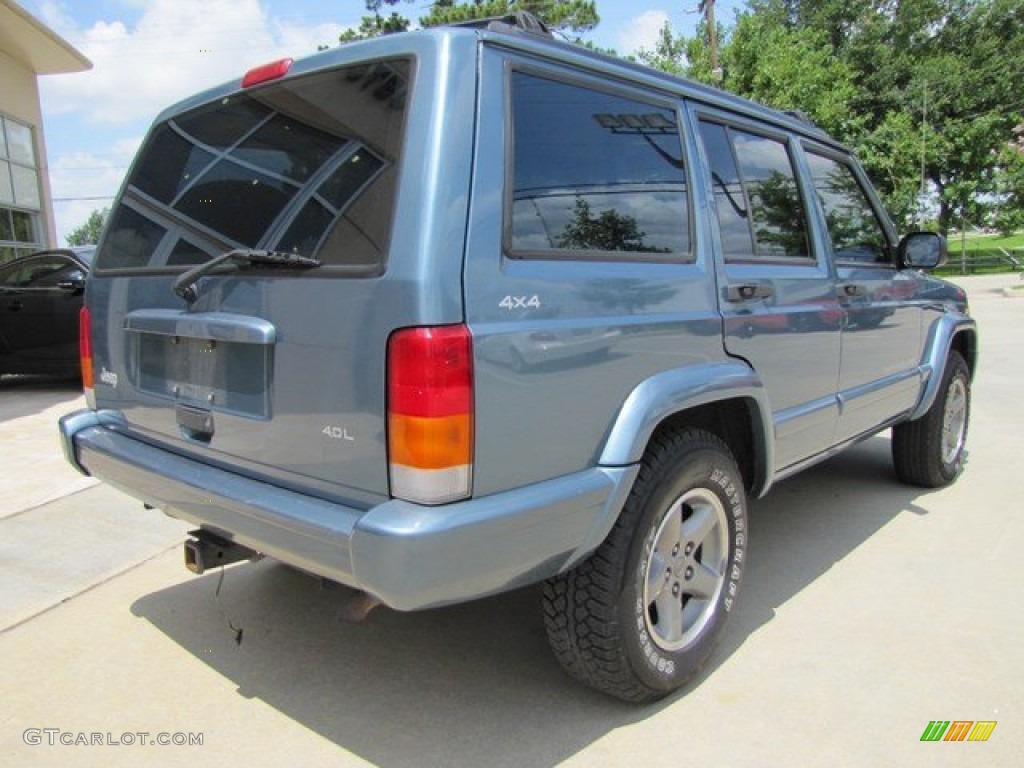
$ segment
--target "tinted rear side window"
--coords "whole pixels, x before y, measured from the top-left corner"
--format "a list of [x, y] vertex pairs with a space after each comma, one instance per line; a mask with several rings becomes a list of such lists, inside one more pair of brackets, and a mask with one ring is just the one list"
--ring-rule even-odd
[[379, 271], [383, 268], [394, 205], [395, 179], [403, 138], [410, 65], [402, 60], [355, 66], [288, 80], [249, 92], [242, 92], [174, 117], [154, 129], [140, 153], [112, 221], [96, 264], [98, 270], [179, 267], [198, 263], [238, 246], [288, 251], [318, 258], [326, 265], [348, 265]]
[[512, 75], [512, 105], [514, 140], [513, 184], [508, 245], [512, 255], [543, 257], [599, 256], [628, 260], [651, 258], [684, 260], [690, 253], [689, 208], [685, 167], [675, 112], [661, 104], [634, 99], [516, 71]]
[[764, 260], [810, 259], [805, 208], [799, 190], [793, 165], [786, 144], [779, 140], [711, 122], [701, 121], [700, 132], [710, 167], [724, 254], [728, 260]]

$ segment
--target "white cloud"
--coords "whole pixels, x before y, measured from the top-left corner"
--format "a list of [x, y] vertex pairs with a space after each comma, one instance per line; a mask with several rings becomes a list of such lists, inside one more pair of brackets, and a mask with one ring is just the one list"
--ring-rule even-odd
[[122, 124], [151, 119], [165, 107], [196, 92], [228, 80], [239, 79], [248, 68], [285, 56], [300, 57], [314, 53], [318, 44], [334, 44], [345, 25], [338, 23], [309, 23], [275, 19], [258, 0], [148, 0], [136, 22], [127, 23], [119, 19], [98, 21], [81, 29], [51, 1], [40, 8], [45, 20], [94, 62], [94, 68], [88, 72], [47, 77], [42, 80], [43, 103], [48, 115], [77, 113], [93, 124]]
[[46, 0], [40, 4], [39, 11], [39, 16], [48, 26], [62, 35], [66, 35], [74, 31], [75, 25], [71, 17], [64, 12], [60, 4], [51, 0]]
[[[315, 53], [319, 44], [334, 45], [347, 25], [331, 21], [329, 16], [311, 19], [289, 3], [281, 5], [288, 18], [271, 12], [263, 0], [119, 0], [125, 12], [116, 18], [108, 17], [83, 26], [64, 10], [68, 4], [60, 0], [45, 0], [36, 6], [42, 20], [86, 55], [95, 66], [88, 72], [42, 77], [40, 83], [49, 157], [49, 171], [58, 244], [64, 244], [66, 235], [85, 220], [92, 210], [109, 206], [141, 141], [141, 134], [160, 111], [183, 98], [226, 81], [237, 80], [253, 66], [287, 56], [298, 58]], [[337, 13], [342, 20], [357, 20], [361, 7], [356, 4]]]
[[633, 54], [642, 48], [650, 50], [654, 48], [661, 29], [669, 20], [668, 14], [659, 10], [650, 10], [632, 18], [621, 31], [618, 36], [618, 50], [624, 54]]
[[112, 197], [120, 185], [125, 173], [143, 138], [139, 137], [114, 141], [108, 150], [102, 152], [74, 151], [52, 158], [48, 169], [57, 231], [57, 245], [65, 245], [67, 234], [83, 223], [93, 210], [110, 207], [113, 201]]

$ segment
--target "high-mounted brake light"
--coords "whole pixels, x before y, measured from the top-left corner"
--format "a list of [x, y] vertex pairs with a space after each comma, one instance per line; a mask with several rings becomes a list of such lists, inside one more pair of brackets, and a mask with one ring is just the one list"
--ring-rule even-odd
[[94, 375], [91, 336], [91, 319], [89, 309], [83, 305], [79, 314], [79, 343], [81, 374], [84, 393], [88, 405], [94, 408]]
[[440, 504], [468, 497], [471, 491], [473, 456], [473, 399], [472, 336], [465, 325], [403, 329], [393, 334], [388, 345], [388, 431], [389, 470], [392, 496], [424, 504]]
[[293, 63], [293, 58], [285, 58], [256, 67], [248, 71], [244, 76], [241, 85], [243, 89], [276, 79], [286, 75]]

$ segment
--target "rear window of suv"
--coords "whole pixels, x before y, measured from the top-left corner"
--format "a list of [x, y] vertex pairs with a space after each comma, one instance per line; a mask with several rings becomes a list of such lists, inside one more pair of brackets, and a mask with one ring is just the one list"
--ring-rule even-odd
[[259, 89], [244, 91], [173, 117], [154, 128], [134, 165], [97, 258], [97, 271], [179, 268], [200, 263], [233, 248], [260, 248], [316, 257], [327, 266], [349, 266], [375, 274], [383, 270], [393, 213], [398, 162], [403, 139], [410, 74], [410, 62], [398, 60], [347, 67], [287, 80]]

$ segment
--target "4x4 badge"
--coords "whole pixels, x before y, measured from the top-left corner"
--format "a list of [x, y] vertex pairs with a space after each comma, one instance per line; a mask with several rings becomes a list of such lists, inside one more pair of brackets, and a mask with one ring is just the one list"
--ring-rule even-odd
[[510, 310], [524, 308], [541, 308], [541, 302], [538, 295], [529, 296], [516, 296], [506, 295], [499, 303], [498, 307]]

